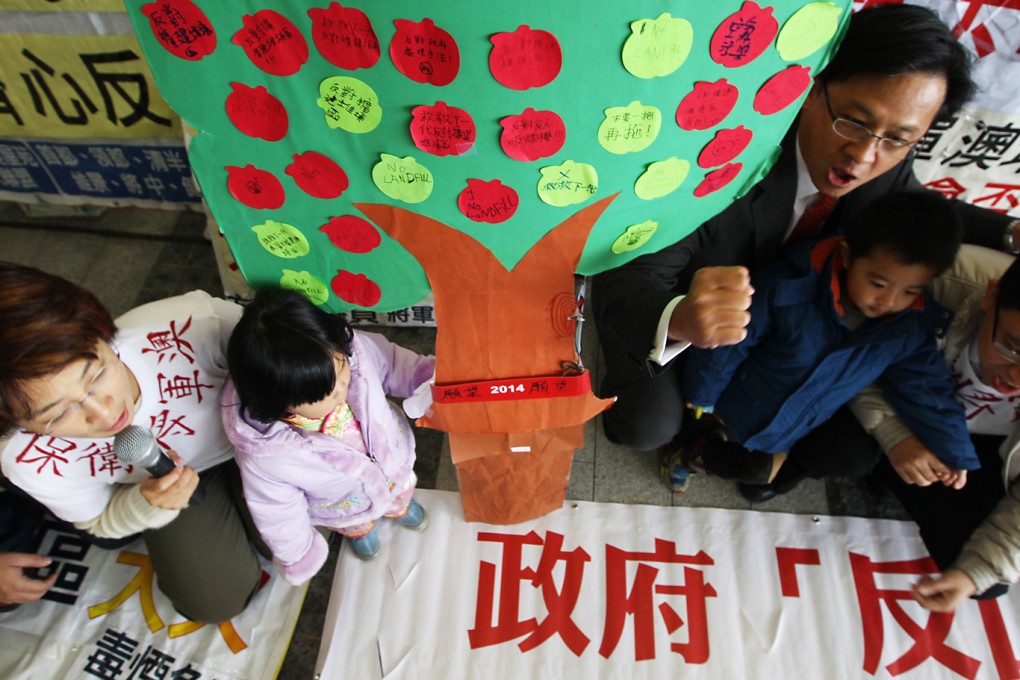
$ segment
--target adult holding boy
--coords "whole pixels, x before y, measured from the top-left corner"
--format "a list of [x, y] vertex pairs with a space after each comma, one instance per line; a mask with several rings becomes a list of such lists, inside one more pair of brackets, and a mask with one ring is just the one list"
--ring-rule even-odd
[[923, 605], [939, 611], [953, 610], [966, 596], [995, 597], [1004, 593], [1008, 585], [1020, 579], [1020, 429], [1016, 428], [1020, 393], [1020, 263], [1014, 257], [966, 245], [951, 269], [935, 280], [930, 290], [937, 301], [958, 310], [951, 326], [940, 342], [940, 350], [953, 375], [956, 400], [965, 408], [970, 436], [981, 462], [981, 468], [971, 472], [966, 486], [958, 490], [945, 485], [941, 476], [932, 473], [934, 454], [925, 446], [876, 387], [857, 395], [851, 407], [862, 423], [887, 453], [876, 468], [875, 478], [894, 493], [919, 526], [920, 534], [935, 562], [944, 573], [938, 578], [924, 577], [914, 591]]
[[[670, 444], [681, 429], [685, 400], [681, 388], [682, 362], [672, 361], [689, 346], [710, 347], [739, 343], [745, 336], [752, 291], [747, 268], [772, 261], [786, 243], [821, 233], [841, 233], [869, 204], [889, 193], [920, 188], [912, 170], [912, 149], [935, 120], [953, 116], [974, 92], [969, 56], [944, 24], [927, 9], [909, 5], [887, 5], [864, 9], [852, 17], [844, 41], [805, 99], [799, 119], [783, 141], [781, 155], [769, 174], [743, 197], [680, 242], [596, 277], [591, 300], [608, 370], [600, 392], [619, 396], [616, 405], [602, 416], [608, 439], [645, 451]], [[823, 431], [853, 419], [845, 408], [795, 446], [775, 485], [783, 489], [806, 475], [864, 474], [875, 460], [830, 456], [832, 436]], [[960, 203], [967, 227], [966, 241], [1011, 251], [1020, 224], [1007, 217]], [[757, 501], [775, 495], [775, 487], [744, 489]], [[812, 445], [820, 437], [825, 446]]]

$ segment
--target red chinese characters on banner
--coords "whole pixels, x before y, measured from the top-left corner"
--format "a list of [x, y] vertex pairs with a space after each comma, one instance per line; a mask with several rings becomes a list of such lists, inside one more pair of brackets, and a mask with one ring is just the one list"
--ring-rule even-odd
[[986, 0], [982, 1], [974, 1], [967, 3], [967, 8], [956, 25], [952, 29], [953, 37], [959, 38], [968, 33], [973, 41], [975, 51], [980, 59], [996, 51], [994, 40], [988, 28], [980, 20], [975, 26], [974, 22], [979, 12], [984, 6], [999, 7], [1011, 7], [1016, 8], [1015, 0]]
[[955, 178], [947, 177], [926, 184], [927, 187], [940, 193], [950, 199], [959, 199], [962, 194], [966, 191], [965, 187], [958, 182]]
[[776, 559], [780, 580], [781, 592], [784, 597], [799, 597], [800, 593], [796, 567], [800, 565], [807, 566], [820, 566], [820, 558], [818, 549], [804, 549], [776, 547]]
[[965, 678], [974, 679], [981, 662], [945, 644], [945, 640], [949, 633], [954, 614], [929, 612], [927, 624], [922, 627], [902, 608], [901, 601], [915, 602], [909, 589], [879, 589], [876, 579], [876, 574], [913, 574], [920, 575], [934, 572], [938, 570], [931, 558], [878, 563], [863, 555], [851, 552], [849, 556], [860, 609], [864, 639], [864, 670], [874, 675], [878, 669], [883, 649], [884, 634], [882, 610], [883, 603], [895, 620], [913, 641], [913, 645], [895, 661], [886, 665], [886, 669], [894, 676], [907, 672], [929, 659], [933, 659]]
[[1020, 184], [989, 183], [984, 186], [989, 192], [974, 199], [973, 203], [997, 212], [1006, 213], [1020, 206]]
[[[691, 564], [701, 566], [713, 565], [714, 561], [703, 550], [693, 555], [683, 555], [676, 552], [676, 543], [656, 538], [654, 552], [628, 552], [607, 545], [606, 622], [599, 654], [607, 658], [611, 655], [620, 639], [628, 615], [633, 617], [635, 660], [640, 661], [655, 658], [654, 611], [658, 610], [668, 633], [672, 635], [685, 624], [688, 638], [687, 642], [671, 642], [670, 650], [683, 656], [688, 664], [703, 664], [709, 660], [709, 646], [706, 607], [706, 599], [717, 595], [715, 589], [705, 581], [703, 572], [698, 569], [684, 566], [684, 584], [658, 584], [657, 580], [662, 570], [651, 564]], [[668, 600], [655, 605], [656, 595], [686, 597], [687, 609], [687, 621], [683, 620]], [[633, 582], [628, 589], [627, 576], [627, 562], [638, 562]]]
[[[543, 538], [533, 531], [525, 535], [480, 532], [477, 540], [500, 544], [502, 561], [499, 565], [485, 561], [480, 562], [475, 624], [468, 634], [472, 649], [503, 643], [526, 636], [518, 645], [522, 652], [530, 651], [556, 634], [575, 655], [580, 656], [591, 640], [571, 617], [577, 603], [589, 554], [580, 547], [570, 551], [563, 550], [563, 535], [549, 531]], [[636, 661], [655, 658], [655, 612], [659, 614], [667, 634], [672, 635], [686, 625], [687, 642], [671, 642], [670, 649], [692, 664], [704, 664], [710, 657], [705, 599], [717, 596], [714, 588], [704, 580], [704, 572], [694, 567], [714, 564], [707, 554], [684, 555], [677, 552], [675, 543], [656, 538], [653, 552], [632, 552], [606, 545], [606, 615], [599, 655], [609, 658], [618, 645], [628, 618], [633, 617]], [[525, 583], [540, 590], [547, 614], [541, 621], [534, 617], [521, 620], [521, 586]], [[663, 569], [655, 565], [682, 565], [683, 583], [660, 583]], [[525, 565], [525, 553], [529, 545], [542, 550], [535, 567]], [[685, 597], [687, 620], [683, 619], [668, 599]], [[562, 562], [561, 581], [558, 589], [553, 572]], [[637, 563], [632, 582], [628, 582], [628, 566]]]
[[[524, 536], [491, 532], [480, 532], [477, 540], [502, 544], [502, 560], [498, 584], [496, 579], [497, 565], [490, 562], [480, 562], [475, 626], [468, 634], [472, 649], [509, 641], [527, 635], [518, 648], [527, 652], [557, 634], [574, 654], [580, 656], [590, 641], [570, 617], [578, 598], [585, 565], [591, 558], [581, 547], [569, 552], [563, 551], [563, 535], [549, 531], [544, 541], [534, 530]], [[540, 590], [549, 615], [541, 622], [531, 618], [521, 621], [519, 613], [520, 593], [522, 582]], [[522, 566], [525, 545], [542, 546], [541, 558], [536, 568]], [[562, 587], [557, 591], [552, 569], [560, 562], [565, 563]], [[500, 603], [497, 618], [493, 622], [494, 604], [497, 595]]]
[[[474, 626], [467, 631], [471, 650], [521, 639], [517, 647], [527, 653], [555, 636], [578, 658], [588, 648], [591, 638], [579, 606], [585, 574], [591, 556], [583, 547], [564, 549], [564, 535], [549, 530], [543, 536], [534, 531], [524, 534], [479, 532], [478, 541], [499, 546], [498, 560], [480, 560]], [[862, 669], [872, 675], [878, 674], [884, 653], [899, 655], [883, 667], [894, 677], [922, 666], [930, 670], [936, 663], [964, 678], [974, 679], [983, 661], [970, 655], [991, 652], [998, 680], [1020, 679], [1020, 665], [998, 600], [985, 600], [977, 603], [989, 646], [980, 650], [957, 650], [947, 642], [955, 615], [924, 611], [914, 600], [909, 585], [916, 577], [938, 571], [930, 557], [880, 563], [865, 555], [849, 552], [835, 558], [848, 562], [860, 616], [863, 644]], [[670, 636], [669, 651], [681, 656], [686, 664], [706, 664], [711, 660], [707, 600], [719, 596], [706, 577], [706, 567], [715, 566], [715, 560], [702, 550], [689, 555], [678, 552], [676, 542], [655, 538], [653, 551], [631, 551], [605, 544], [604, 623], [598, 654], [608, 660], [618, 647], [628, 623], [632, 629], [635, 662], [656, 659], [656, 637]], [[782, 598], [803, 598], [800, 578], [816, 582], [823, 559], [818, 548], [775, 547], [776, 570]], [[540, 615], [535, 616], [536, 593], [541, 595]], [[683, 628], [687, 640], [671, 639]], [[886, 630], [890, 618], [900, 630]], [[905, 587], [890, 587], [899, 578], [903, 579]], [[895, 641], [899, 652], [884, 652]]]

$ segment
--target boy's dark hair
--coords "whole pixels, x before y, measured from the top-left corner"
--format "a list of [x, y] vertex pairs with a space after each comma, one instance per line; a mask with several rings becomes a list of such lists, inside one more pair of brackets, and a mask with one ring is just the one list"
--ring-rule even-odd
[[932, 190], [918, 190], [889, 194], [871, 204], [860, 213], [846, 233], [851, 258], [865, 257], [880, 248], [888, 251], [901, 263], [907, 265], [920, 264], [930, 266], [940, 273], [953, 264], [962, 240], [963, 224], [952, 201]]
[[872, 6], [855, 13], [851, 18], [843, 40], [826, 68], [819, 73], [818, 78], [823, 84], [845, 80], [862, 75], [891, 76], [916, 72], [945, 76], [947, 85], [946, 97], [935, 120], [943, 120], [955, 115], [974, 94], [977, 88], [971, 76], [972, 60], [966, 49], [956, 40], [948, 26], [927, 8], [905, 4]]
[[1004, 309], [1014, 311], [1020, 310], [1020, 259], [1015, 259], [998, 280], [997, 291], [996, 306], [1000, 309]]
[[279, 289], [258, 290], [253, 300], [245, 309], [229, 340], [227, 356], [229, 371], [242, 406], [253, 419], [268, 423], [286, 416], [289, 407], [318, 401], [330, 393], [336, 384], [335, 353], [350, 355], [353, 332], [343, 317], [322, 311], [299, 292]]

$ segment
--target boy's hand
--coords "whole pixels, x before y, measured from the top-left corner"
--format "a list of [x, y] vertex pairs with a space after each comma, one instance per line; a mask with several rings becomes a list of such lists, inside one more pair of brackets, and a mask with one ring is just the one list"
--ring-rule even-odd
[[670, 320], [668, 335], [670, 339], [691, 342], [695, 347], [708, 348], [737, 344], [746, 337], [746, 327], [750, 320], [749, 309], [753, 292], [748, 271], [746, 267], [713, 267], [698, 270], [694, 275], [688, 294], [675, 307]]
[[952, 568], [947, 570], [938, 577], [924, 576], [913, 588], [914, 599], [927, 609], [938, 612], [952, 612], [968, 597], [976, 593], [976, 587], [972, 580], [962, 570]]
[[[887, 454], [890, 462], [897, 473], [905, 483], [921, 486], [927, 486], [951, 477], [956, 474], [943, 463], [915, 436], [910, 436], [892, 447]], [[963, 484], [967, 480], [964, 473]]]
[[950, 487], [956, 490], [962, 489], [966, 485], [967, 479], [967, 470], [951, 470], [950, 474], [940, 479], [944, 486]]

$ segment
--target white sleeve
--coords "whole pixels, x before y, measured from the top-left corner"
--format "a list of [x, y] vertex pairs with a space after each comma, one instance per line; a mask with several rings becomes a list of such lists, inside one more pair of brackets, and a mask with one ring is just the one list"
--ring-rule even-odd
[[76, 527], [101, 538], [120, 538], [139, 533], [145, 530], [161, 528], [176, 519], [180, 511], [160, 508], [150, 505], [142, 495], [138, 483], [128, 485], [119, 485], [101, 514], [91, 520], [74, 523]]
[[675, 298], [665, 306], [661, 315], [649, 356], [650, 360], [663, 367], [692, 345], [689, 341], [673, 341], [668, 338], [669, 325], [673, 311], [679, 302], [683, 300], [685, 296], [681, 295]]

